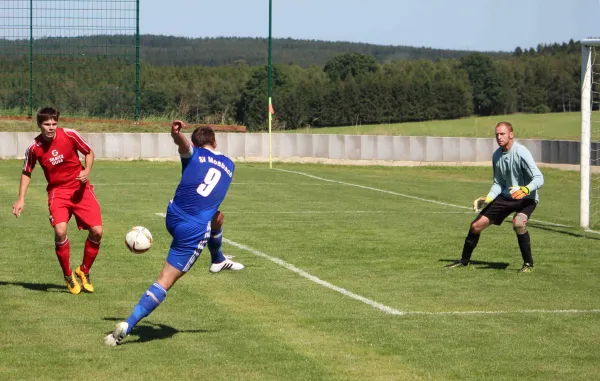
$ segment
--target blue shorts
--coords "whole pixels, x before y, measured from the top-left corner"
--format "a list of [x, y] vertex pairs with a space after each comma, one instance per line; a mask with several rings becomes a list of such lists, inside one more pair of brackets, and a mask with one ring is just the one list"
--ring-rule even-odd
[[166, 224], [167, 229], [173, 238], [167, 258], [168, 263], [181, 271], [186, 272], [192, 267], [204, 247], [210, 238], [211, 228], [211, 222], [205, 223], [200, 223], [181, 211], [172, 203], [167, 207]]

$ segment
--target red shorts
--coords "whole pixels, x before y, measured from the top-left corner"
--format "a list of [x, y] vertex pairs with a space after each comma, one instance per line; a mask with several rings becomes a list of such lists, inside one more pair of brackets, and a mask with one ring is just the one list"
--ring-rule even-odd
[[75, 215], [77, 225], [80, 230], [102, 225], [102, 220], [100, 207], [93, 190], [93, 186], [89, 184], [77, 189], [62, 188], [58, 187], [49, 191], [48, 196], [48, 205], [50, 216], [50, 222], [53, 227], [57, 224], [63, 222], [69, 222], [72, 215]]

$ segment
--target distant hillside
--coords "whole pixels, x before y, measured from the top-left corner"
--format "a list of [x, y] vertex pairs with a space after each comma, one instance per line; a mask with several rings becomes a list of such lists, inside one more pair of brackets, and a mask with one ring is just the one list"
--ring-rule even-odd
[[[246, 64], [252, 66], [267, 64], [267, 38], [222, 37], [218, 38], [191, 38], [151, 35], [140, 35], [140, 57], [146, 64], [161, 66], [191, 66], [198, 65], [215, 67], [216, 66]], [[333, 57], [341, 53], [356, 52], [372, 55], [380, 63], [403, 59], [421, 59], [434, 60], [446, 58], [458, 58], [474, 52], [461, 50], [449, 50], [404, 46], [386, 46], [362, 43], [321, 41], [315, 40], [273, 39], [273, 63], [294, 64], [304, 67], [324, 64]], [[133, 36], [88, 36], [86, 37], [50, 38], [36, 40], [34, 48], [35, 53], [101, 55], [107, 54], [132, 56], [135, 52]], [[0, 39], [0, 45], [6, 53], [10, 50], [14, 54], [29, 54], [28, 41]], [[502, 56], [511, 54], [507, 52], [487, 52], [491, 56]]]

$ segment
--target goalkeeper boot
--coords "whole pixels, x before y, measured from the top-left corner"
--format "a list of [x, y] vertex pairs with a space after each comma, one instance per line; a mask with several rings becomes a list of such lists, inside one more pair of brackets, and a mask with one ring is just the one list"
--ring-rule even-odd
[[232, 260], [226, 257], [225, 261], [218, 263], [212, 263], [209, 268], [210, 273], [217, 273], [221, 271], [222, 270], [231, 270], [238, 271], [243, 269], [244, 265], [240, 263], [232, 261]]
[[533, 265], [528, 263], [524, 263], [520, 270], [517, 271], [520, 273], [527, 273], [535, 271]]
[[64, 279], [68, 289], [69, 293], [76, 295], [80, 293], [81, 291], [81, 287], [76, 278], [74, 273], [73, 273], [69, 276], [65, 276]]
[[447, 268], [460, 268], [469, 266], [467, 261], [466, 263], [461, 260], [458, 260], [444, 266]]
[[106, 346], [116, 346], [120, 344], [121, 340], [127, 336], [128, 324], [127, 322], [119, 322], [116, 326], [113, 332], [109, 334], [105, 337], [103, 341]]
[[94, 288], [90, 280], [89, 273], [84, 273], [81, 269], [81, 267], [78, 267], [75, 271], [76, 274], [79, 278], [81, 282], [82, 288], [87, 292], [92, 293], [94, 292]]

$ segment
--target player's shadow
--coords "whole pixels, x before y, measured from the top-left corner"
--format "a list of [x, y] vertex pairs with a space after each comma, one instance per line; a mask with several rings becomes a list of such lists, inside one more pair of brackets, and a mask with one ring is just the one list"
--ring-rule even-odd
[[564, 228], [546, 225], [537, 223], [533, 221], [529, 221], [527, 225], [528, 227], [547, 231], [557, 233], [574, 237], [592, 240], [600, 240], [600, 236], [594, 236], [590, 234], [586, 234], [585, 232], [572, 231], [568, 230], [570, 228]]
[[[124, 340], [121, 345], [140, 343], [143, 343], [155, 340], [168, 339], [179, 333], [206, 333], [211, 331], [201, 329], [195, 330], [180, 330], [170, 326], [162, 324], [157, 324], [145, 321], [134, 327], [131, 333], [131, 336], [137, 336], [137, 339], [132, 340], [130, 339]], [[123, 319], [117, 318], [107, 317], [102, 320], [115, 321], [123, 321]], [[110, 332], [105, 333], [109, 334]]]
[[[509, 267], [509, 263], [503, 262], [494, 262], [484, 261], [472, 260], [469, 262], [470, 266], [474, 266], [477, 269], [486, 269], [501, 270], [505, 270]], [[457, 260], [441, 259], [438, 261], [442, 262], [446, 262], [451, 263], [456, 261]]]
[[65, 285], [59, 285], [47, 283], [40, 283], [18, 282], [12, 282], [0, 281], [0, 286], [4, 286], [8, 285], [19, 286], [29, 290], [45, 292], [56, 292], [57, 289], [63, 292], [68, 292]]

